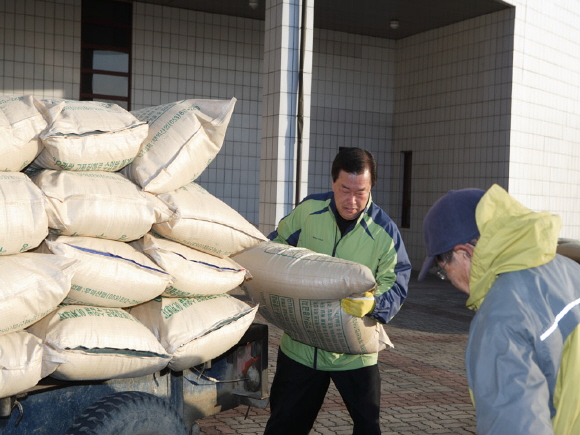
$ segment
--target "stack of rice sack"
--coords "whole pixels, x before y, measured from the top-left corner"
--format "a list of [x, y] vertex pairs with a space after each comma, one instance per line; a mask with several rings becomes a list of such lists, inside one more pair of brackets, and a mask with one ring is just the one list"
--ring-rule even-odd
[[27, 176], [19, 171], [27, 166], [39, 154], [42, 147], [39, 134], [47, 125], [47, 115], [41, 102], [30, 96], [20, 97], [0, 96], [0, 200], [0, 397], [11, 395], [35, 385], [46, 374], [42, 370], [43, 344], [41, 340], [24, 330], [29, 326], [54, 310], [68, 292], [76, 261], [63, 256], [34, 254], [27, 252], [39, 245], [48, 234], [48, 223], [43, 193]]
[[[263, 235], [231, 208], [192, 182], [220, 150], [235, 101], [190, 100], [129, 113], [115, 104], [24, 98], [31, 113], [34, 106], [38, 113], [32, 137], [22, 139], [36, 144], [32, 164], [14, 162], [0, 177], [1, 205], [0, 224], [10, 230], [0, 236], [0, 267], [5, 264], [5, 292], [0, 309], [1, 320], [9, 313], [26, 311], [28, 315], [0, 328], [0, 332], [14, 341], [13, 333], [27, 334], [22, 346], [35, 342], [34, 360], [43, 359], [32, 384], [47, 375], [66, 380], [94, 380], [145, 375], [169, 366], [176, 371], [215, 358], [236, 343], [250, 325], [257, 309], [225, 294], [243, 282], [247, 272], [228, 255], [265, 239]], [[5, 349], [11, 348], [20, 356], [14, 345], [0, 345], [2, 373], [12, 369], [5, 362]], [[199, 199], [181, 192], [205, 192], [203, 207], [193, 202]], [[1, 385], [0, 398], [15, 393]], [[211, 212], [203, 208], [211, 202], [220, 206]], [[31, 295], [23, 302], [21, 286]], [[19, 392], [30, 387], [19, 382]], [[13, 210], [20, 200], [23, 210]], [[47, 262], [46, 271], [38, 266]], [[209, 248], [199, 251], [198, 244]], [[11, 136], [7, 127], [2, 133]], [[17, 172], [25, 166], [27, 173]], [[22, 253], [33, 248], [35, 253]]]
[[44, 368], [56, 378], [65, 380], [102, 379], [144, 375], [165, 367], [170, 357], [149, 330], [124, 311], [124, 307], [145, 302], [159, 295], [170, 281], [170, 276], [126, 243], [139, 238], [149, 231], [154, 222], [163, 218], [163, 210], [152, 195], [145, 193], [122, 175], [115, 172], [131, 162], [148, 134], [148, 125], [118, 106], [106, 103], [53, 100], [42, 100], [50, 115], [47, 128], [39, 135], [44, 147], [32, 164], [28, 173], [32, 181], [44, 193], [50, 236], [37, 251], [77, 260], [77, 266], [67, 293], [60, 306], [27, 329], [40, 338], [49, 350], [44, 355]]
[[149, 123], [149, 134], [133, 162], [121, 171], [143, 190], [153, 194], [166, 206], [171, 215], [169, 219], [154, 223], [150, 233], [133, 244], [173, 276], [172, 283], [160, 297], [150, 302], [127, 310], [153, 331], [167, 352], [173, 356], [168, 367], [178, 370], [197, 365], [221, 354], [237, 343], [254, 319], [257, 309], [226, 294], [244, 280], [247, 271], [228, 257], [234, 253], [266, 239], [264, 235], [232, 208], [193, 182], [204, 170], [220, 150], [236, 99], [227, 102], [216, 100], [188, 100], [132, 112], [139, 120]]

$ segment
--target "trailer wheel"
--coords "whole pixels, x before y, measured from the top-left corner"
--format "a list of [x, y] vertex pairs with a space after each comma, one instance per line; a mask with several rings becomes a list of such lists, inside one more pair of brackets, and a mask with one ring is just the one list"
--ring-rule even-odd
[[75, 421], [65, 434], [70, 435], [184, 435], [188, 435], [188, 431], [182, 419], [169, 403], [158, 397], [147, 393], [131, 391], [112, 394], [99, 400], [85, 410]]

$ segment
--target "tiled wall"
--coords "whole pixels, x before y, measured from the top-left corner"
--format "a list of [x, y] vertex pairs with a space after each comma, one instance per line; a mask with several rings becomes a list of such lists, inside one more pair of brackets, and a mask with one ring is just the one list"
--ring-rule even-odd
[[512, 0], [516, 7], [513, 83], [512, 123], [510, 145], [510, 192], [528, 207], [537, 210], [547, 210], [561, 216], [563, 223], [561, 236], [580, 239], [580, 6], [580, 2], [573, 0], [556, 1], [530, 0], [526, 1]]
[[329, 191], [331, 187], [331, 179], [330, 172], [333, 159], [341, 146], [354, 146], [368, 149], [375, 156], [378, 166], [378, 181], [372, 192], [374, 201], [388, 212], [391, 201], [391, 172], [390, 159], [392, 148], [394, 93], [395, 77], [395, 41], [324, 30], [315, 30], [313, 67], [310, 157], [309, 164], [309, 193]]
[[487, 15], [404, 39], [397, 44], [395, 126], [392, 160], [395, 165], [393, 172], [392, 210], [400, 210], [400, 195], [401, 189], [399, 160], [401, 151], [411, 151], [413, 162], [411, 224], [409, 229], [401, 230], [415, 268], [420, 267], [424, 258], [424, 248], [421, 229], [424, 216], [434, 201], [449, 190], [468, 187], [487, 188], [494, 182], [508, 188], [509, 141], [510, 137], [511, 43], [513, 32], [513, 11], [509, 10]]
[[45, 97], [78, 99], [80, 74], [80, 0], [1, 0], [0, 5], [0, 56], [0, 93], [17, 95], [32, 94], [38, 97]]
[[253, 224], [258, 225], [259, 194], [258, 190], [259, 182], [262, 102], [263, 34], [264, 23], [260, 21], [215, 15], [142, 3], [134, 3], [133, 100], [133, 108], [148, 107], [188, 98], [221, 99], [237, 99], [222, 148], [214, 160], [196, 181], [217, 197], [238, 211]]
[[[400, 152], [413, 151], [411, 229], [401, 229], [416, 268], [421, 264], [423, 251], [421, 224], [428, 207], [449, 189], [473, 186], [484, 188], [499, 182], [531, 209], [546, 209], [561, 215], [564, 222], [562, 236], [580, 238], [580, 26], [580, 3], [575, 0], [554, 1], [534, 0], [509, 0], [517, 8], [487, 15], [395, 42], [315, 29], [313, 68], [309, 179], [309, 194], [330, 189], [330, 165], [339, 145], [368, 147], [379, 160], [379, 181], [372, 196], [398, 223], [400, 218]], [[134, 2], [133, 103], [134, 109], [187, 98], [238, 98], [222, 150], [198, 180], [204, 187], [244, 215], [250, 222], [258, 223], [264, 41], [264, 22], [207, 14]], [[0, 13], [0, 93], [77, 99], [79, 94], [80, 36], [80, 0], [1, 0]]]

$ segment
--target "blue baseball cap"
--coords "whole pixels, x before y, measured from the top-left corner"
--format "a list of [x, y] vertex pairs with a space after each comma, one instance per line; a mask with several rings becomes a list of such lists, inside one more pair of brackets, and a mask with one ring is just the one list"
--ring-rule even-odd
[[457, 190], [452, 190], [436, 201], [426, 215], [423, 222], [423, 234], [427, 255], [418, 276], [418, 280], [424, 279], [435, 260], [435, 256], [452, 250], [456, 245], [466, 243], [480, 236], [476, 222], [475, 211], [478, 204], [485, 191], [480, 189], [468, 188]]

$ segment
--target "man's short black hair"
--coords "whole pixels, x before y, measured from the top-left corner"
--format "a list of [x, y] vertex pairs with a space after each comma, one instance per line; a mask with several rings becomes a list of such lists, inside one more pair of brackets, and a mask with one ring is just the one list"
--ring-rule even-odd
[[365, 169], [369, 169], [371, 177], [371, 187], [373, 187], [377, 180], [377, 165], [374, 156], [368, 151], [360, 148], [352, 147], [341, 147], [333, 162], [331, 173], [333, 182], [337, 181], [340, 171], [342, 170], [348, 173], [358, 175], [364, 173]]

